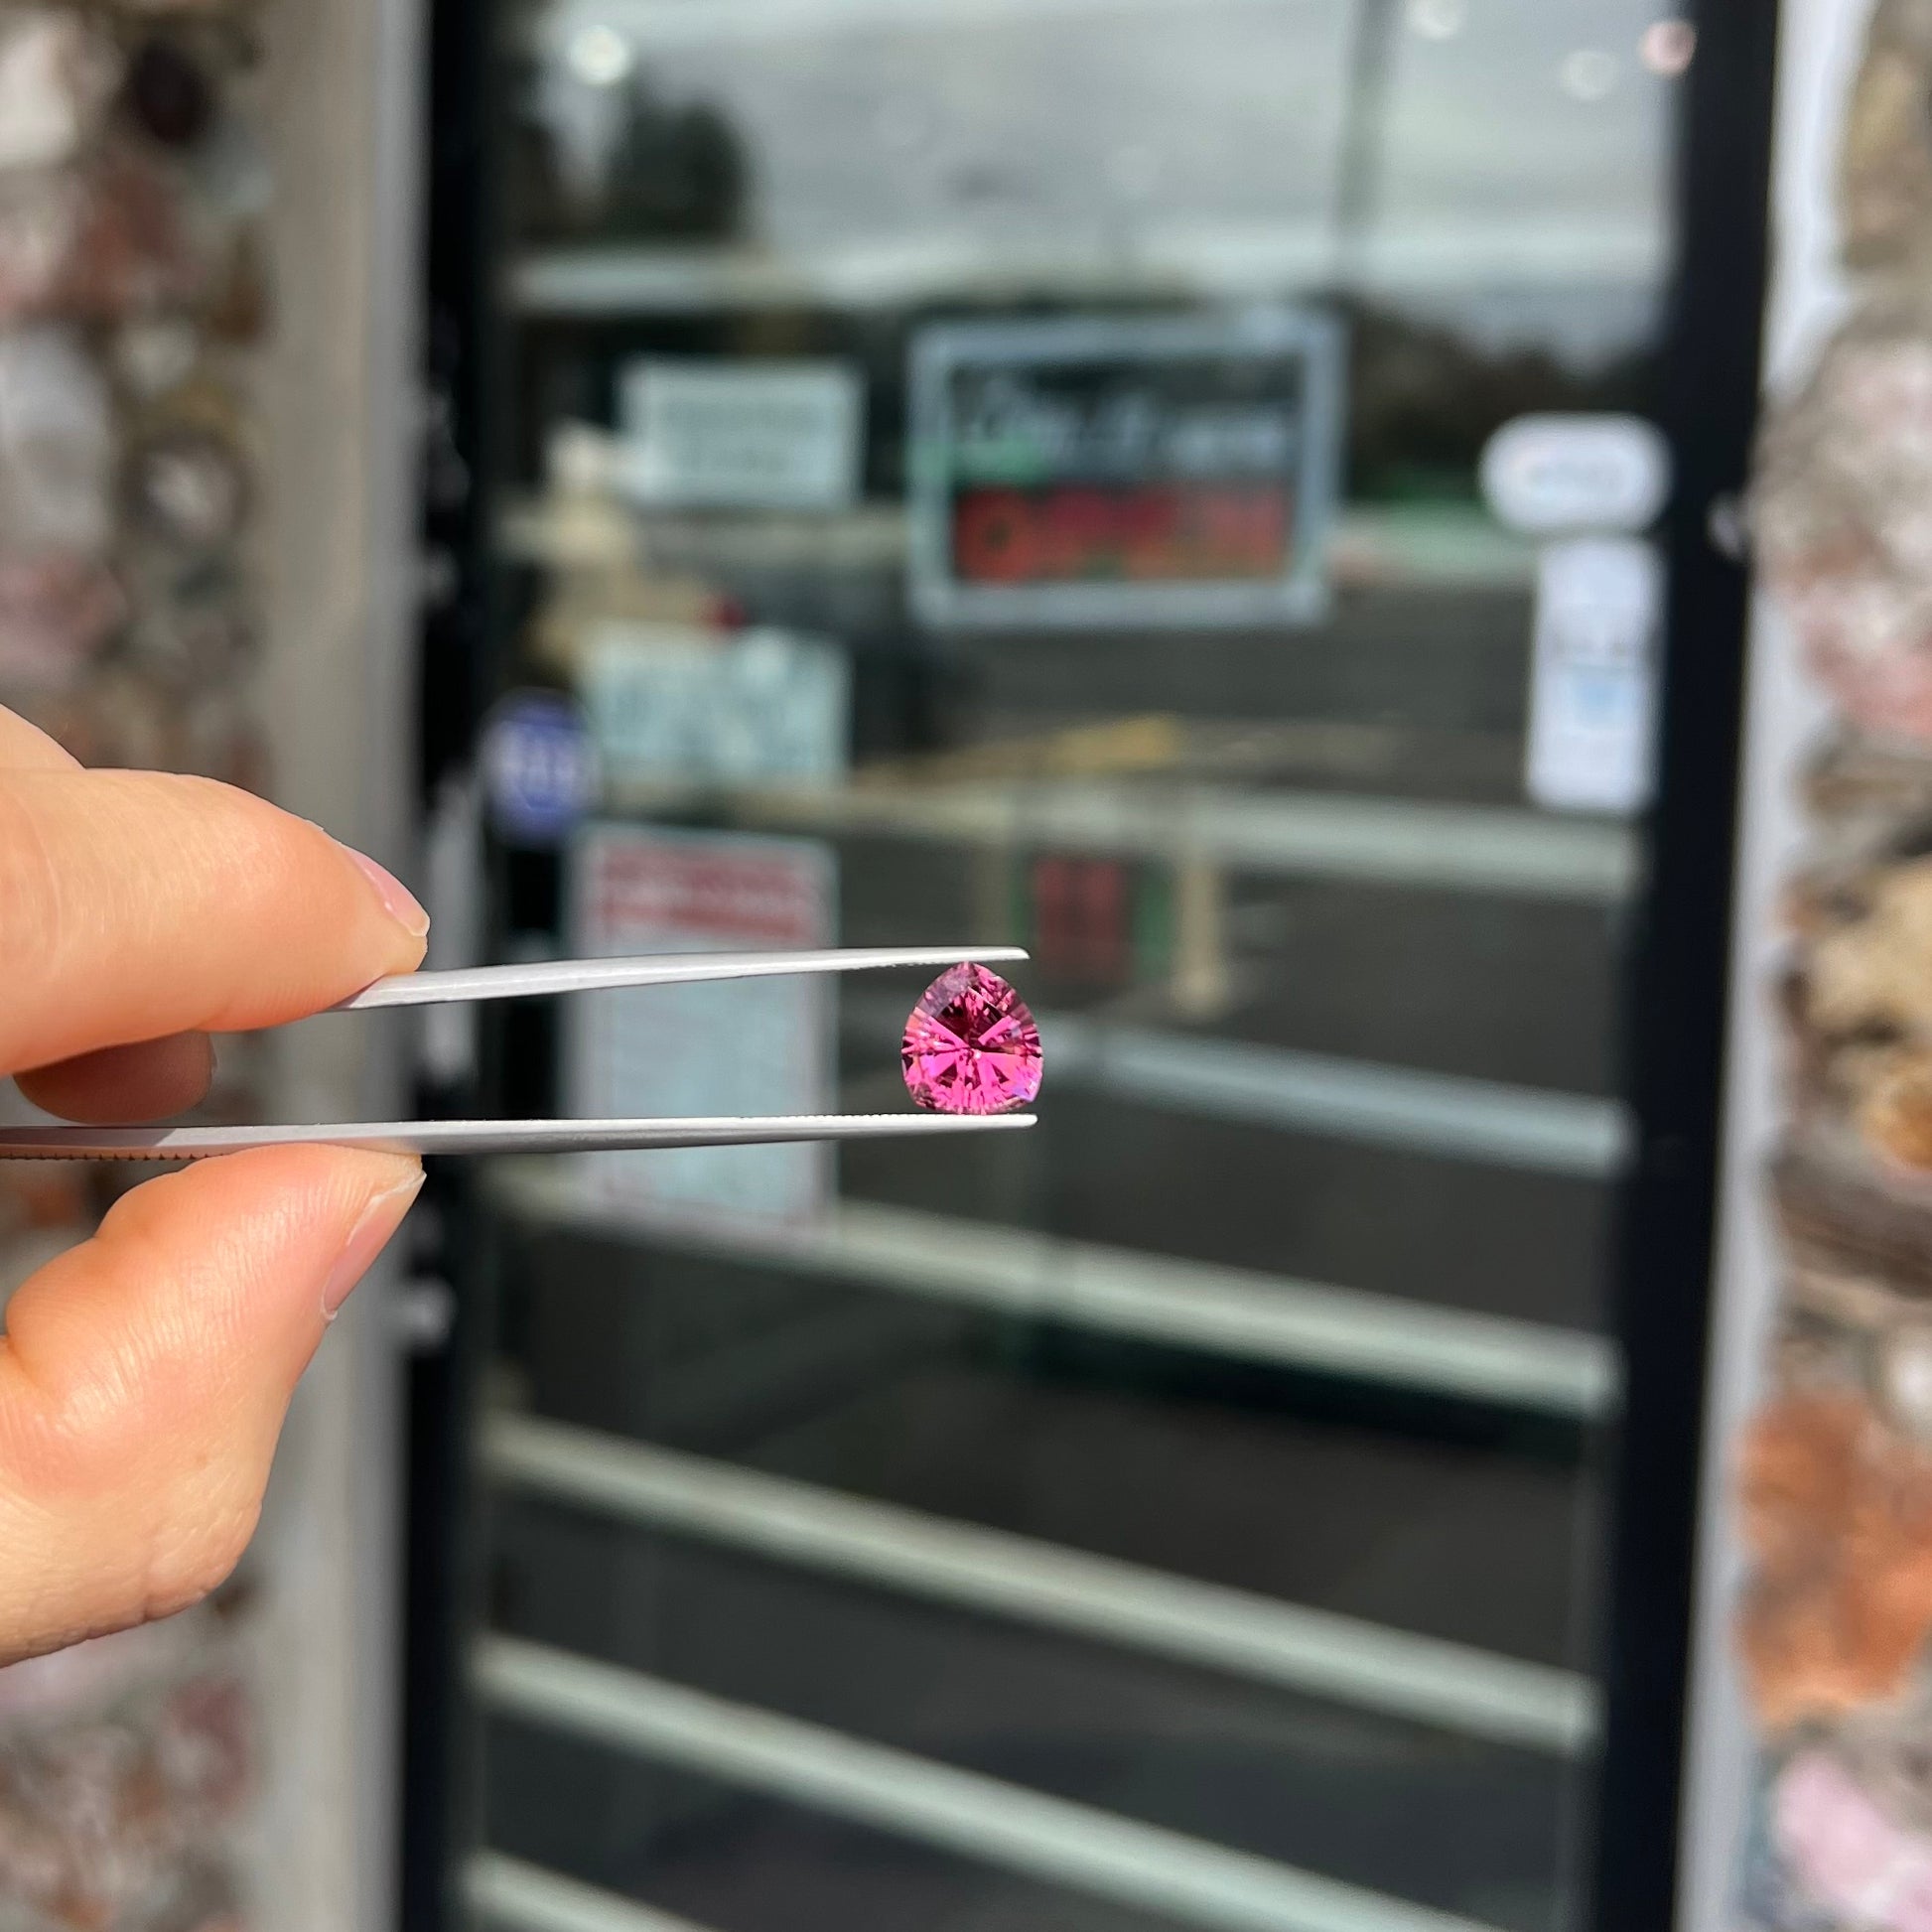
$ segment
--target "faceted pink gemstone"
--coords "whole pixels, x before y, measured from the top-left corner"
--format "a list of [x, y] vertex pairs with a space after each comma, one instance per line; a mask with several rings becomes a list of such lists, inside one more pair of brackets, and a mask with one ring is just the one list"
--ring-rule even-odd
[[916, 1104], [929, 1110], [976, 1115], [1005, 1113], [1030, 1104], [1038, 1093], [1041, 1077], [1041, 1047], [1035, 1019], [1011, 985], [978, 965], [964, 964], [949, 969], [927, 989], [909, 1018], [902, 1040], [902, 1067], [907, 1088]]

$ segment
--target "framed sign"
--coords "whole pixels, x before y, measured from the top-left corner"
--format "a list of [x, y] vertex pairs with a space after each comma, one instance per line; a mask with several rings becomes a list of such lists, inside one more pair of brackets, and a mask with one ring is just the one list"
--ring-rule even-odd
[[1336, 491], [1342, 408], [1343, 336], [1335, 319], [1313, 311], [1274, 309], [1228, 316], [1080, 319], [936, 325], [917, 336], [911, 355], [912, 591], [918, 613], [933, 624], [970, 626], [1227, 625], [1315, 621], [1326, 609], [1325, 539]]

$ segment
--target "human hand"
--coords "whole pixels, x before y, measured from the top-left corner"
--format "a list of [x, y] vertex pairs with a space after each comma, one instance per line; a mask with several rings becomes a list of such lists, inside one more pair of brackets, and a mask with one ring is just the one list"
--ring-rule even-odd
[[[161, 1175], [121, 1198], [93, 1238], [41, 1270], [13, 1296], [0, 1339], [0, 1664], [187, 1607], [225, 1578], [250, 1539], [286, 1405], [336, 1309], [399, 1224], [422, 1181], [418, 1163], [399, 1157], [311, 1146], [253, 1151]], [[316, 1012], [421, 960], [428, 919], [396, 882], [311, 825], [226, 785], [160, 774], [85, 771], [40, 732], [0, 710], [0, 1065], [40, 1107], [81, 1121], [166, 1117], [200, 1100], [213, 1067], [207, 1034], [270, 1027]]]

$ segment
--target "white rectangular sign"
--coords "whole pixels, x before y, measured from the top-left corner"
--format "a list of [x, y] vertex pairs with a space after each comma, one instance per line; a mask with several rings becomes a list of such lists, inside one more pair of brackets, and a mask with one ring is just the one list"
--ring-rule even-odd
[[1553, 809], [1632, 813], [1644, 808], [1653, 793], [1654, 718], [1663, 589], [1663, 565], [1651, 545], [1635, 537], [1602, 537], [1554, 542], [1543, 553], [1538, 570], [1525, 788], [1534, 802]]
[[[565, 1066], [568, 1109], [582, 1117], [794, 1114], [828, 1110], [835, 1085], [835, 998], [829, 978], [818, 976], [623, 990], [584, 995], [568, 1003]], [[832, 849], [817, 842], [596, 823], [581, 830], [570, 855], [571, 942], [580, 957], [608, 957], [670, 951], [822, 948], [836, 943], [836, 860]], [[779, 1146], [581, 1156], [587, 1186], [647, 1220], [796, 1223], [820, 1213], [831, 1189], [831, 1149], [819, 1146]]]
[[624, 365], [619, 380], [619, 426], [623, 448], [620, 485], [639, 503], [663, 507], [829, 511], [849, 507], [860, 492], [864, 391], [858, 371], [842, 362], [798, 360], [706, 360], [646, 356]]

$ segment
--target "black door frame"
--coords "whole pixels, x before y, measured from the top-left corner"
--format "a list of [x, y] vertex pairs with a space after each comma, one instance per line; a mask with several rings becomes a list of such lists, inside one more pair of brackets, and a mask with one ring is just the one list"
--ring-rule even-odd
[[1706, 0], [1693, 10], [1697, 41], [1680, 121], [1677, 249], [1659, 417], [1675, 451], [1676, 482], [1663, 532], [1669, 564], [1668, 658], [1648, 880], [1638, 909], [1626, 1021], [1626, 1091], [1637, 1127], [1636, 1166], [1621, 1202], [1612, 1318], [1624, 1355], [1625, 1393], [1613, 1464], [1607, 1606], [1601, 1657], [1607, 1714], [1588, 1863], [1588, 1924], [1597, 1932], [1665, 1932], [1674, 1923], [1692, 1678], [1698, 1522], [1713, 1308], [1748, 632], [1749, 574], [1727, 533], [1736, 530], [1757, 420], [1767, 273], [1778, 0]]

